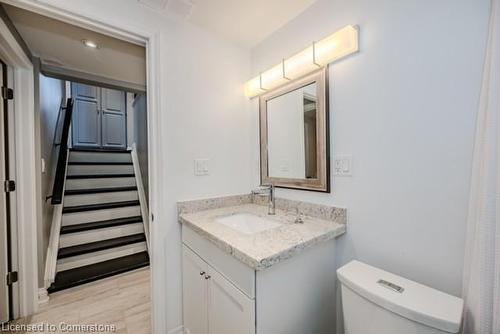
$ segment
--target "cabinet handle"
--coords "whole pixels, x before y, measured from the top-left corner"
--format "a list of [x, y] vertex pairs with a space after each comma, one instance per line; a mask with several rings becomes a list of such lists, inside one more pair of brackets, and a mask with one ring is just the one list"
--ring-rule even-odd
[[200, 273], [200, 277], [201, 276], [205, 275], [205, 271], [201, 271]]
[[211, 278], [211, 276], [209, 275], [205, 275], [205, 279], [207, 280]]

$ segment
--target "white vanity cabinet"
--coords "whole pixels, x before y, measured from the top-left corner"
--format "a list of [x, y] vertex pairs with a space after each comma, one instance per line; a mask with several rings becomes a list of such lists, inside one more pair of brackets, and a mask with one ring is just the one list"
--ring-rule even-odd
[[208, 334], [208, 284], [205, 275], [207, 268], [207, 264], [187, 247], [183, 245], [183, 298], [184, 320], [184, 326], [188, 329], [187, 333], [196, 334]]
[[183, 283], [184, 305], [184, 325], [188, 334], [251, 334], [255, 333], [255, 300], [245, 295], [229, 281], [186, 246], [183, 246]]
[[255, 270], [219, 248], [184, 224], [182, 228], [183, 252], [183, 304], [185, 332], [189, 334], [302, 334], [306, 333], [329, 334], [334, 332], [335, 302], [335, 275], [334, 240], [322, 242], [266, 269]]

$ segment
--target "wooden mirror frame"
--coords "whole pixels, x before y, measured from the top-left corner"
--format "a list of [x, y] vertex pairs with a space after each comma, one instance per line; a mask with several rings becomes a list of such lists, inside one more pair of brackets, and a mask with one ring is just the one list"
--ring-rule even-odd
[[[328, 87], [328, 67], [324, 67], [299, 79], [294, 80], [284, 86], [268, 92], [262, 95], [259, 100], [260, 120], [260, 156], [261, 184], [272, 184], [277, 187], [297, 189], [322, 192], [330, 192], [330, 177], [329, 120]], [[316, 106], [317, 114], [317, 139], [317, 178], [311, 179], [303, 178], [305, 179], [269, 177], [268, 154], [268, 133], [267, 110], [267, 102], [272, 99], [311, 84], [316, 82], [317, 96]]]

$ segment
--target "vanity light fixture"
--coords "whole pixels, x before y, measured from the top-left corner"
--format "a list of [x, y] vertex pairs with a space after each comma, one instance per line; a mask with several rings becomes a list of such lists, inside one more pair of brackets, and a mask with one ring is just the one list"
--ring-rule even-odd
[[98, 47], [97, 43], [94, 42], [90, 40], [84, 39], [83, 38], [82, 42], [85, 46], [90, 48], [97, 49]]
[[358, 32], [359, 28], [356, 26], [348, 25], [329, 36], [317, 42], [313, 42], [311, 46], [296, 54], [287, 59], [283, 59], [281, 63], [260, 74], [256, 77], [248, 81], [245, 85], [245, 95], [250, 98], [255, 97], [267, 91], [278, 87], [291, 80], [299, 78], [319, 68], [353, 53], [359, 51], [358, 40]]

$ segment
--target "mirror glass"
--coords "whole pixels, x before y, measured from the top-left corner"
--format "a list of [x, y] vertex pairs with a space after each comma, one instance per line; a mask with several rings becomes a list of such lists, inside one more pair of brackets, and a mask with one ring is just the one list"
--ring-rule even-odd
[[289, 81], [285, 86], [269, 91], [260, 97], [260, 128], [261, 164], [261, 184], [272, 184], [278, 187], [291, 188], [326, 192], [330, 192], [329, 179], [329, 161], [327, 72], [325, 67], [299, 79]]
[[316, 98], [317, 85], [315, 82], [308, 85], [283, 94], [267, 101], [268, 149], [268, 173], [270, 177], [304, 179], [317, 179], [317, 146], [316, 137], [317, 119]]

